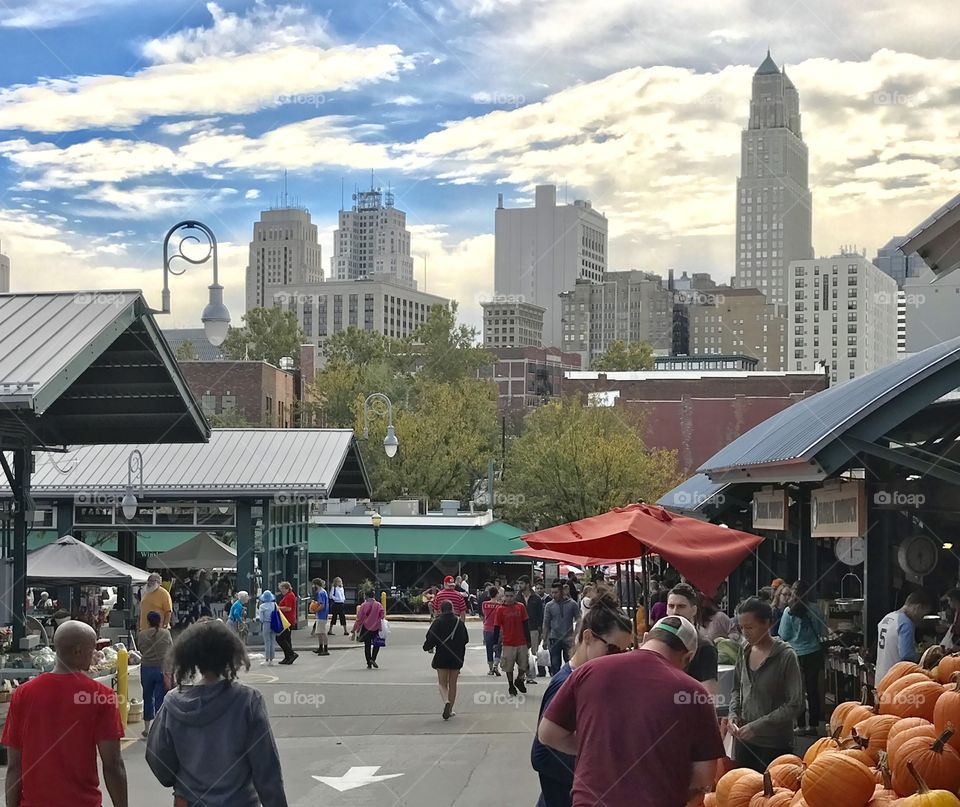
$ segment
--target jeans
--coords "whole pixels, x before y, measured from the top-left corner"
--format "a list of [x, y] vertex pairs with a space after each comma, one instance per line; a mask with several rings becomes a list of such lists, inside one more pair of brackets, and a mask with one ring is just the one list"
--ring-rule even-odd
[[570, 646], [569, 639], [565, 637], [561, 639], [549, 639], [550, 665], [550, 672], [551, 676], [556, 675], [559, 671], [565, 661], [569, 661], [570, 655]]
[[364, 646], [365, 659], [368, 667], [374, 662], [376, 661], [380, 648], [381, 647], [373, 645], [373, 640], [378, 634], [375, 632], [365, 631], [363, 640]]
[[486, 652], [486, 656], [488, 665], [495, 662], [499, 662], [500, 654], [498, 651], [498, 647], [494, 640], [494, 631], [484, 631], [483, 636], [484, 644]]
[[275, 643], [276, 635], [270, 628], [268, 624], [263, 626], [262, 634], [264, 642], [264, 656], [267, 661], [272, 661], [275, 656]]
[[[807, 726], [812, 727], [818, 726], [821, 716], [820, 674], [824, 667], [823, 651], [816, 651], [809, 654], [798, 657], [803, 677], [807, 703]], [[802, 725], [803, 715], [798, 716], [798, 722]]]
[[276, 640], [278, 645], [284, 654], [284, 660], [292, 660], [295, 654], [292, 648], [292, 633], [290, 627], [281, 633], [276, 635]]
[[166, 692], [163, 680], [162, 668], [158, 666], [147, 666], [141, 665], [140, 676], [143, 693], [143, 720], [149, 721], [154, 719], [163, 702]]

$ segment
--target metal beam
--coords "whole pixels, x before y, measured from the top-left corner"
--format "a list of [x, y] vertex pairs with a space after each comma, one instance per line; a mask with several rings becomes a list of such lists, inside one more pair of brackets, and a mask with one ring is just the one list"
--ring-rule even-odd
[[[932, 462], [857, 438], [846, 438], [844, 442], [858, 453], [864, 453], [927, 476], [932, 476], [952, 484], [960, 485], [960, 472], [950, 470]], [[956, 465], [951, 460], [949, 465]]]
[[26, 636], [25, 618], [27, 571], [27, 525], [26, 516], [29, 503], [30, 478], [32, 462], [32, 452], [27, 449], [19, 449], [14, 452], [14, 499], [15, 505], [13, 547], [13, 601], [12, 605], [13, 623], [13, 645], [15, 650], [20, 650], [20, 640]]

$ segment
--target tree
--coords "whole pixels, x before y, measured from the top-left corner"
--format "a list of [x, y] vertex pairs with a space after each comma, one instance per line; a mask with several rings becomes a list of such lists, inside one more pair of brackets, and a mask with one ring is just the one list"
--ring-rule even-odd
[[193, 342], [188, 339], [181, 343], [176, 350], [176, 359], [179, 361], [194, 360], [198, 359]]
[[212, 427], [217, 428], [240, 428], [254, 426], [259, 424], [250, 423], [244, 414], [236, 409], [232, 411], [209, 415], [207, 419]]
[[639, 501], [654, 502], [683, 479], [677, 468], [676, 452], [649, 448], [644, 445], [638, 425], [630, 423], [618, 408], [580, 405], [575, 399], [567, 398], [543, 406], [526, 417], [524, 433], [512, 442], [498, 500], [504, 518], [526, 529], [535, 530], [603, 513], [613, 508]]
[[[375, 499], [386, 500], [407, 495], [427, 498], [434, 507], [443, 499], [465, 500], [471, 496], [476, 480], [485, 476], [489, 462], [497, 453], [499, 432], [496, 408], [496, 387], [491, 381], [464, 379], [455, 383], [440, 383], [419, 378], [412, 391], [410, 405], [394, 406], [394, 423], [399, 444], [397, 456], [387, 458], [382, 446], [387, 424], [387, 417], [370, 417], [369, 441], [361, 441], [361, 450], [373, 485]], [[361, 409], [355, 422], [358, 434], [362, 434], [363, 418]]]
[[492, 354], [476, 344], [478, 335], [477, 330], [464, 324], [457, 324], [457, 304], [453, 301], [449, 307], [438, 304], [432, 306], [425, 320], [413, 334], [402, 342], [401, 353], [395, 357], [395, 363], [402, 366], [405, 354], [416, 368], [417, 375], [432, 381], [454, 382], [466, 378], [476, 378], [478, 369], [491, 366], [495, 360]]
[[609, 343], [606, 351], [592, 361], [591, 369], [598, 371], [626, 371], [651, 370], [654, 366], [654, 357], [651, 345], [646, 342], [632, 342], [628, 343], [621, 340], [614, 340]]
[[362, 330], [353, 325], [344, 330], [339, 331], [325, 341], [321, 351], [328, 363], [342, 363], [363, 365], [368, 364], [383, 363], [393, 350], [396, 340], [389, 338], [378, 332]]
[[236, 360], [266, 361], [279, 367], [281, 357], [291, 357], [295, 364], [299, 364], [299, 352], [304, 336], [294, 313], [277, 307], [251, 309], [242, 317], [244, 324], [242, 328], [229, 328], [228, 334], [222, 348], [225, 358]]

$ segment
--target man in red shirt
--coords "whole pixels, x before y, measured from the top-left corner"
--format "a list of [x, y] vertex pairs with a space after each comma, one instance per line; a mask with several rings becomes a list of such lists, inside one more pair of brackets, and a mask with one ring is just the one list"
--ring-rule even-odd
[[537, 734], [542, 744], [577, 757], [572, 794], [573, 807], [682, 807], [713, 784], [717, 760], [725, 755], [712, 701], [707, 689], [683, 672], [698, 648], [697, 629], [682, 616], [666, 616], [655, 624], [638, 651], [600, 657], [574, 670], [546, 709]]
[[[510, 585], [503, 588], [503, 602], [494, 614], [494, 645], [502, 637], [501, 667], [506, 673], [510, 696], [516, 696], [518, 691], [526, 693], [525, 679], [528, 669], [529, 648], [531, 639], [527, 610], [523, 604], [516, 601], [516, 593]], [[515, 664], [520, 672], [515, 683], [513, 669]]]
[[18, 687], [14, 692], [1, 741], [8, 750], [8, 767], [6, 779], [6, 804], [10, 807], [101, 807], [103, 801], [100, 789], [96, 757], [99, 750], [106, 786], [115, 807], [128, 807], [126, 774], [119, 741], [124, 735], [114, 691], [87, 676], [95, 649], [97, 636], [92, 627], [79, 621], [69, 621], [57, 628], [54, 638], [57, 662], [53, 672], [42, 674]]
[[458, 615], [463, 622], [466, 611], [466, 603], [463, 594], [455, 586], [455, 579], [451, 576], [445, 576], [443, 583], [443, 587], [436, 595], [431, 604], [435, 614], [439, 616], [441, 603], [445, 601], [449, 601], [453, 604], [454, 613]]

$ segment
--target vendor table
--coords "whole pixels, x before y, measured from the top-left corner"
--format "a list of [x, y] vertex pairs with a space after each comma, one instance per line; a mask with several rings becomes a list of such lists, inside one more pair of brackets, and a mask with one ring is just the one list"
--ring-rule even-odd
[[716, 699], [716, 710], [719, 716], [725, 716], [728, 714], [732, 696], [734, 673], [734, 665], [719, 664], [718, 667], [718, 691]]

